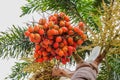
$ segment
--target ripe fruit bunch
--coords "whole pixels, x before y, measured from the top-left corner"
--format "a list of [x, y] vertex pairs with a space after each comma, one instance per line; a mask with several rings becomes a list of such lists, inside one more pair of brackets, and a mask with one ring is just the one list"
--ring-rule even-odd
[[61, 12], [61, 13], [52, 15], [47, 19], [49, 20], [44, 19], [40, 19], [37, 25], [33, 26], [34, 27], [30, 26], [28, 27], [27, 31], [24, 32], [25, 36], [29, 37], [29, 40], [34, 43], [35, 43], [35, 51], [34, 56], [37, 62], [40, 62], [52, 60], [54, 58], [60, 61], [64, 64], [66, 64], [66, 62], [69, 62], [69, 58], [72, 54], [76, 50], [77, 46], [81, 45], [86, 39], [86, 36], [83, 31], [84, 31], [84, 24], [83, 22], [79, 22], [78, 26], [76, 27], [75, 27], [71, 25], [69, 15], [68, 17], [65, 13]]

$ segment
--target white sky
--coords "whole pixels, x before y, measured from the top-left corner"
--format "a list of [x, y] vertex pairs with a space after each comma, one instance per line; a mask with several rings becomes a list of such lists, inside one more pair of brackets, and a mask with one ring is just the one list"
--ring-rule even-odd
[[[7, 27], [12, 27], [13, 23], [14, 25], [25, 26], [24, 22], [32, 21], [32, 17], [33, 17], [37, 20], [38, 20], [40, 16], [36, 13], [30, 15], [26, 15], [26, 16], [20, 18], [19, 16], [20, 16], [22, 12], [21, 11], [20, 7], [26, 3], [26, 1], [24, 0], [0, 0], [0, 31], [5, 31], [9, 28]], [[14, 62], [18, 60], [15, 59], [11, 59], [13, 58], [7, 60], [7, 59], [2, 60], [0, 57], [0, 80], [4, 80], [4, 79], [7, 75], [11, 73], [11, 68], [10, 70], [11, 66], [12, 66], [16, 63]]]

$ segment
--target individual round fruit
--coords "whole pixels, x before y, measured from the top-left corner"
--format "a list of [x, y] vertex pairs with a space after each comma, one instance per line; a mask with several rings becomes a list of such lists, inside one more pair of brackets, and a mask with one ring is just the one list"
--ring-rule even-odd
[[62, 41], [62, 37], [61, 36], [57, 36], [59, 37], [56, 37], [56, 42], [58, 42], [58, 43]]
[[24, 35], [28, 37], [30, 34], [30, 32], [29, 31], [26, 31], [25, 30]]
[[28, 30], [30, 33], [33, 32], [34, 32], [34, 28], [30, 26], [29, 25]]

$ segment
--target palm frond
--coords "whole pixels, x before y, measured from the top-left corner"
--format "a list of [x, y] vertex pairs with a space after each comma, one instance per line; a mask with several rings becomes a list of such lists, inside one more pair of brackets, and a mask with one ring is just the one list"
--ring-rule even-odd
[[13, 27], [9, 29], [9, 31], [4, 32], [0, 32], [0, 57], [7, 58], [5, 57], [10, 57], [17, 58], [21, 56], [21, 57], [30, 55], [31, 53], [32, 55], [32, 50], [34, 45], [32, 45], [34, 44], [30, 42], [29, 39], [24, 36], [24, 34], [25, 28], [17, 27], [13, 25]]

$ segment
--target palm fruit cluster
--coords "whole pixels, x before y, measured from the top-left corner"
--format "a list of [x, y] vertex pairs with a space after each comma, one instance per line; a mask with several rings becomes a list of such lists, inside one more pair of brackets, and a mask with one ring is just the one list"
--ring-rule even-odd
[[43, 18], [39, 20], [38, 24], [37, 24], [33, 26], [29, 26], [27, 30], [24, 32], [25, 36], [29, 37], [29, 40], [34, 43], [35, 43], [35, 47], [34, 56], [36, 62], [40, 62], [41, 63], [45, 61], [49, 61], [53, 59], [54, 59], [58, 60], [64, 64], [65, 64], [70, 61], [70, 56], [71, 56], [73, 52], [75, 52], [77, 47], [83, 43], [86, 39], [86, 35], [84, 33], [84, 24], [83, 22], [79, 22], [77, 26], [72, 26], [72, 24], [70, 22], [70, 17], [64, 13], [62, 12], [58, 13], [56, 13], [48, 17], [50, 18], [46, 19]]

